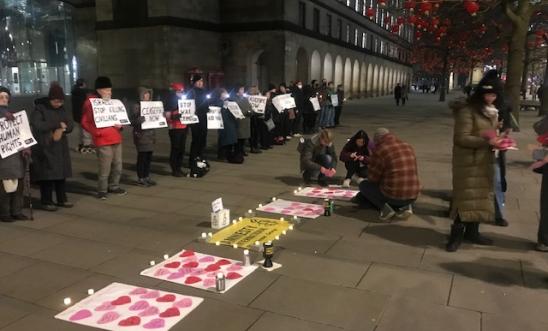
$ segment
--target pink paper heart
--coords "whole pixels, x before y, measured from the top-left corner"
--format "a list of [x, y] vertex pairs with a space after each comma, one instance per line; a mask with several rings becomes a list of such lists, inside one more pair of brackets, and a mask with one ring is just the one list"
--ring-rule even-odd
[[205, 262], [203, 263], [212, 262], [216, 259], [212, 256], [206, 256], [199, 259], [199, 262]]
[[151, 306], [149, 307], [140, 313], [139, 314], [140, 317], [144, 317], [151, 316], [159, 314], [159, 310], [157, 307]]
[[159, 277], [167, 275], [171, 273], [172, 272], [166, 269], [158, 269], [155, 273], [154, 275], [157, 277]]
[[130, 311], [136, 311], [143, 310], [149, 307], [149, 303], [146, 301], [142, 300], [137, 302], [131, 306], [129, 308]]
[[193, 276], [197, 276], [201, 275], [206, 271], [203, 269], [194, 269], [194, 271], [189, 275]]
[[208, 278], [203, 281], [203, 286], [207, 288], [215, 286], [216, 282], [216, 279], [214, 278]]
[[243, 269], [242, 266], [235, 264], [231, 266], [226, 270], [231, 271], [237, 271]]
[[154, 290], [154, 291], [149, 292], [146, 294], [140, 296], [140, 298], [147, 299], [154, 299], [159, 297], [160, 295], [159, 291]]
[[99, 306], [94, 309], [96, 311], [106, 311], [115, 309], [115, 306], [111, 304], [110, 300], [109, 302], [105, 302]]
[[69, 319], [71, 321], [77, 321], [82, 320], [88, 318], [92, 316], [92, 312], [86, 309], [83, 309], [73, 314]]
[[148, 291], [146, 289], [142, 288], [136, 288], [129, 293], [131, 295], [139, 295], [146, 294]]
[[143, 325], [144, 328], [147, 329], [156, 329], [163, 328], [165, 325], [165, 321], [162, 319], [157, 318], [159, 319], [154, 319]]
[[[172, 306], [179, 308], [187, 308], [192, 306], [192, 299], [188, 298], [183, 298], [183, 299], [173, 304], [175, 305]], [[204, 282], [204, 287], [205, 285], [205, 280]]]
[[276, 209], [272, 207], [267, 207], [263, 209], [266, 211], [275, 211]]
[[106, 324], [114, 321], [118, 319], [120, 316], [118, 313], [114, 312], [107, 312], [96, 322], [99, 324]]
[[186, 263], [193, 262], [197, 260], [197, 257], [195, 256], [191, 257], [189, 257], [182, 260], [182, 263]]
[[183, 271], [180, 271], [173, 273], [166, 278], [170, 280], [182, 278], [186, 276], [189, 273], [184, 271]]

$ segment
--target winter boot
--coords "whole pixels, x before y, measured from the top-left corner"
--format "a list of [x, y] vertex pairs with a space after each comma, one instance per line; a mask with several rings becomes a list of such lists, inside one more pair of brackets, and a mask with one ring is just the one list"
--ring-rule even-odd
[[465, 228], [464, 224], [460, 222], [455, 222], [451, 227], [451, 232], [449, 237], [449, 241], [446, 246], [446, 250], [449, 252], [456, 252], [462, 242], [464, 236]]
[[465, 228], [466, 228], [464, 236], [464, 240], [465, 240], [474, 244], [486, 246], [490, 246], [493, 245], [493, 241], [490, 239], [483, 236], [479, 233], [479, 223], [477, 222], [469, 222], [471, 223], [466, 223]]

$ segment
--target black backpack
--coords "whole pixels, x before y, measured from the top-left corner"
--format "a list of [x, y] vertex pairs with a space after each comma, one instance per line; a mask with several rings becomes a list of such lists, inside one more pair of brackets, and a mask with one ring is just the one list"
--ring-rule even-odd
[[200, 158], [196, 158], [196, 159], [192, 161], [191, 168], [190, 176], [196, 178], [200, 178], [204, 176], [208, 173], [210, 169], [210, 165], [207, 161]]

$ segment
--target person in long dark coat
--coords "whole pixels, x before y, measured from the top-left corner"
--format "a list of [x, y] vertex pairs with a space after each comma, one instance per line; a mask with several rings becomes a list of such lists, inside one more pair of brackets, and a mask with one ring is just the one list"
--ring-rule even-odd
[[[72, 177], [72, 169], [67, 134], [71, 133], [73, 129], [73, 122], [68, 113], [63, 107], [64, 101], [64, 93], [61, 87], [54, 83], [51, 87], [47, 98], [40, 99], [35, 102], [36, 106], [30, 117], [30, 122], [34, 137], [37, 141], [37, 145], [32, 147], [31, 179], [40, 184], [41, 199], [42, 209], [49, 211], [55, 211], [60, 207], [70, 208], [74, 205], [68, 201], [65, 188], [66, 182], [66, 178]], [[56, 193], [56, 204], [53, 200], [53, 193], [54, 189]]]
[[[225, 89], [221, 88], [216, 90], [212, 93], [211, 100], [211, 106], [221, 107], [221, 112], [224, 128], [218, 131], [218, 154], [219, 158], [225, 159], [230, 162], [234, 160], [237, 153], [238, 131], [238, 125], [237, 120], [224, 104], [229, 98], [228, 92]], [[241, 163], [240, 161], [235, 163]]]
[[394, 97], [396, 101], [396, 105], [399, 106], [401, 98], [402, 98], [402, 88], [400, 84], [398, 83], [394, 89]]
[[252, 107], [245, 95], [245, 86], [238, 84], [236, 94], [233, 100], [239, 105], [240, 109], [245, 117], [244, 119], [237, 119], [238, 127], [238, 140], [237, 151], [244, 156], [249, 156], [245, 150], [245, 143], [251, 136], [251, 117], [253, 113]]
[[[138, 154], [136, 166], [138, 178], [137, 184], [140, 186], [149, 187], [157, 184], [151, 179], [150, 174], [152, 157], [156, 140], [156, 129], [149, 129], [143, 130], [142, 128], [145, 118], [141, 116], [141, 107], [139, 102], [134, 107], [130, 117], [133, 128], [133, 140]], [[153, 90], [141, 86], [138, 90], [140, 101], [152, 101], [153, 95]]]

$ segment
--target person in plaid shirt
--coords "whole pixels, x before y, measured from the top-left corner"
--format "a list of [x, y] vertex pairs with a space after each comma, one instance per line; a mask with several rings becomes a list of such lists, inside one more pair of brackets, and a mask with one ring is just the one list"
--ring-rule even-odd
[[418, 197], [420, 190], [420, 186], [418, 178], [416, 157], [413, 148], [408, 144], [403, 142], [385, 128], [381, 128], [376, 131], [374, 138], [374, 149], [369, 162], [369, 166], [368, 181], [363, 181], [360, 185], [360, 193], [354, 198], [353, 202], [366, 202], [371, 204], [381, 211], [379, 218], [385, 222], [395, 216], [401, 219], [408, 219], [412, 214], [412, 204]]

